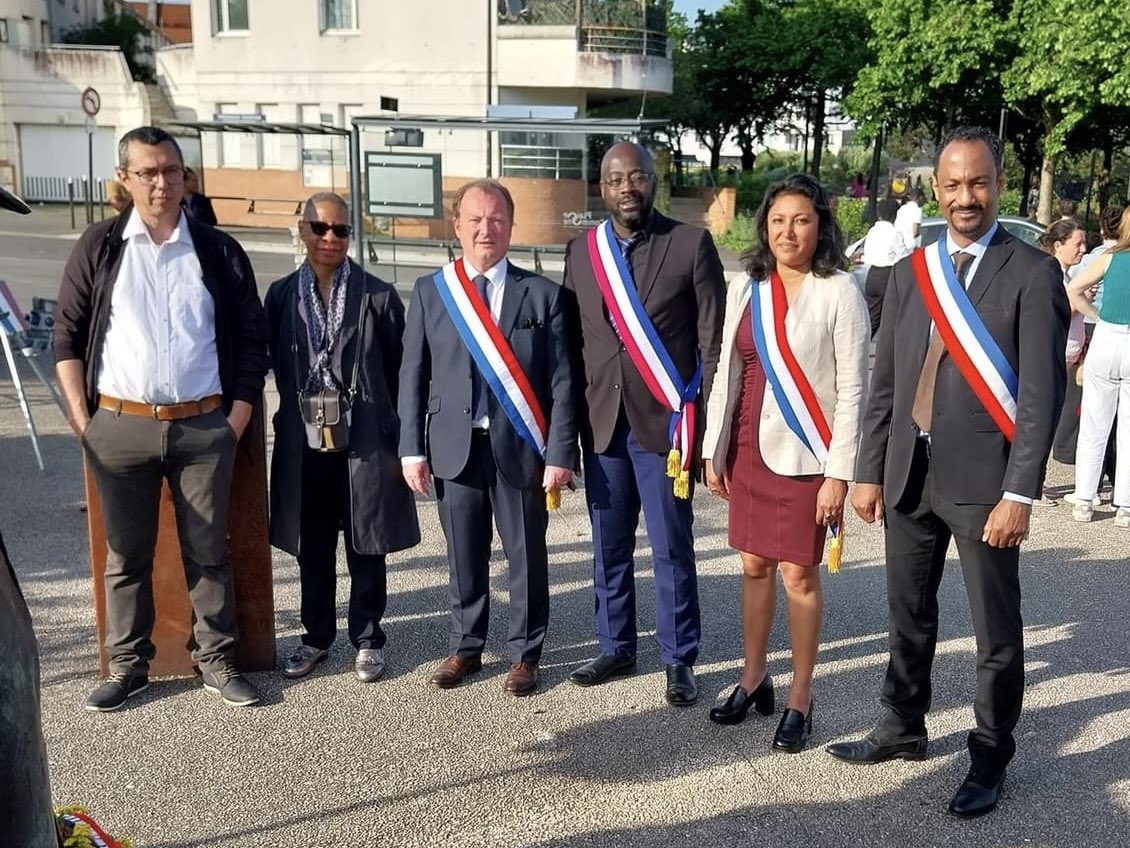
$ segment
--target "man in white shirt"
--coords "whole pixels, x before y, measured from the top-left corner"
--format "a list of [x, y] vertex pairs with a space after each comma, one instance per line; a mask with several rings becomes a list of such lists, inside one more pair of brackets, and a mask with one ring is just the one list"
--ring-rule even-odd
[[185, 574], [194, 613], [195, 657], [205, 688], [234, 706], [258, 703], [258, 693], [233, 665], [238, 637], [231, 569], [226, 543], [231, 482], [237, 444], [260, 397], [268, 364], [266, 322], [247, 255], [231, 237], [186, 217], [181, 207], [185, 169], [177, 141], [157, 127], [142, 127], [125, 134], [118, 145], [118, 177], [133, 201], [118, 217], [88, 227], [73, 250], [64, 273], [56, 316], [55, 349], [58, 379], [71, 426], [82, 442], [101, 500], [108, 550], [105, 574], [106, 635], [110, 677], [87, 698], [88, 710], [114, 711], [147, 686], [149, 665], [155, 653], [152, 577], [162, 483], [169, 482]]
[[895, 200], [888, 198], [877, 203], [876, 214], [878, 219], [868, 232], [864, 243], [862, 263], [868, 267], [864, 290], [870, 318], [872, 338], [877, 333], [880, 322], [886, 286], [891, 267], [899, 260], [911, 252], [912, 244], [893, 223], [897, 209]]
[[906, 202], [899, 208], [894, 221], [895, 226], [902, 234], [907, 245], [912, 249], [921, 245], [920, 232], [923, 215], [922, 208], [926, 201], [925, 192], [919, 188], [915, 188], [910, 191]]

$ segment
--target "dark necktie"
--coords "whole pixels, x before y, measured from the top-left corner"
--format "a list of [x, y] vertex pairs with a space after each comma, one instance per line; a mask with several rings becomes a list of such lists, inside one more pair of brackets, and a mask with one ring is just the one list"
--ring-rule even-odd
[[[472, 379], [472, 422], [478, 421], [488, 415], [488, 407], [487, 396], [488, 388], [476, 364], [473, 360]], [[473, 280], [480, 299], [487, 308], [488, 319], [490, 317], [490, 304], [487, 294], [488, 279], [482, 275], [477, 275]]]
[[[912, 419], [921, 432], [928, 433], [931, 427], [937, 373], [941, 357], [945, 352], [944, 341], [935, 327], [920, 374], [912, 407]], [[952, 256], [957, 278], [964, 288], [967, 270], [975, 257], [971, 254], [960, 250]]]

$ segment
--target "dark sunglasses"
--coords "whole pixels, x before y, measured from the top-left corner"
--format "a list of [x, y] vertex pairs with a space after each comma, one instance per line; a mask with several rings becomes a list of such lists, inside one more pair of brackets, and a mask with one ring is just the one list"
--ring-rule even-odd
[[313, 234], [319, 237], [325, 236], [328, 232], [332, 231], [335, 236], [340, 239], [345, 239], [350, 237], [352, 233], [352, 226], [345, 224], [330, 224], [318, 221], [308, 221], [305, 222]]

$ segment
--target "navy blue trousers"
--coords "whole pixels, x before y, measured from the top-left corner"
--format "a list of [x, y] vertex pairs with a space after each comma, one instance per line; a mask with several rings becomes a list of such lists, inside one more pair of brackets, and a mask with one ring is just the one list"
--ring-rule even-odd
[[666, 456], [644, 450], [636, 439], [623, 416], [605, 452], [585, 454], [586, 493], [593, 536], [596, 627], [601, 653], [620, 655], [636, 655], [637, 647], [634, 553], [641, 506], [653, 554], [653, 568], [656, 591], [656, 628], [663, 664], [682, 663], [692, 665], [697, 657], [701, 630], [693, 536], [691, 499], [675, 499], [671, 479], [666, 476]]

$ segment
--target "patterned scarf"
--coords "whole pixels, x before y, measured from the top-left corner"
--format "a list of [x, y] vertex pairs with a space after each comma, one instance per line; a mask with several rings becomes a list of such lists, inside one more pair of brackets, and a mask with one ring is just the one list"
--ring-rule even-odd
[[340, 382], [333, 373], [332, 360], [334, 346], [340, 337], [344, 318], [346, 295], [346, 282], [351, 268], [347, 259], [334, 272], [327, 310], [317, 290], [317, 279], [308, 262], [304, 262], [299, 269], [299, 291], [306, 316], [307, 333], [310, 355], [310, 367], [304, 393], [308, 394], [326, 389], [332, 390], [341, 388]]

